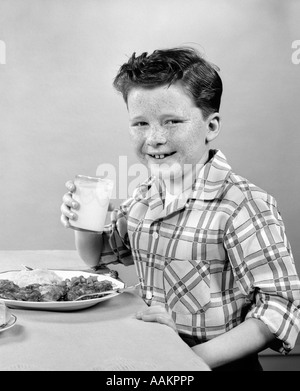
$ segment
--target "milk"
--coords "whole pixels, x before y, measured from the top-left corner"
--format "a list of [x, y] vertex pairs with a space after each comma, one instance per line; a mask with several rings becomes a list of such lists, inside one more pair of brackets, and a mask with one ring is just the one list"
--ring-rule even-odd
[[78, 220], [70, 220], [71, 227], [75, 229], [97, 232], [103, 232], [110, 199], [113, 187], [113, 182], [107, 179], [103, 179], [96, 177], [90, 177], [81, 175], [77, 175], [74, 182], [77, 190], [73, 194], [73, 199], [79, 203], [79, 209], [70, 209], [78, 215]]

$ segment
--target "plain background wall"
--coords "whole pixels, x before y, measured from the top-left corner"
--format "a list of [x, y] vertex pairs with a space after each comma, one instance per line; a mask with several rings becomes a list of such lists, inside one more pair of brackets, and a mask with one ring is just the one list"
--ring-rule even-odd
[[203, 52], [206, 58], [220, 66], [224, 89], [221, 111], [223, 123], [221, 134], [213, 146], [222, 150], [235, 171], [272, 194], [278, 201], [298, 268], [300, 271], [299, 224], [299, 180], [300, 66], [292, 63], [292, 42], [300, 38], [300, 2], [291, 0], [48, 0], [0, 0], [0, 38], [6, 45], [6, 64], [0, 66], [0, 250], [74, 249], [74, 234], [72, 230], [65, 230], [60, 223], [60, 207], [66, 181], [78, 173], [94, 175], [99, 164], [110, 163], [118, 169], [120, 156], [128, 157], [128, 167], [136, 161], [129, 144], [127, 112], [122, 99], [112, 88], [112, 81], [119, 67], [132, 53], [182, 45], [191, 45]]

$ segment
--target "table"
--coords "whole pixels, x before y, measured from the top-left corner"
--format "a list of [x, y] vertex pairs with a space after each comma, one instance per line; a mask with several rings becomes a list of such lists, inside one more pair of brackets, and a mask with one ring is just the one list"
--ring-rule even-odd
[[[0, 371], [210, 371], [209, 367], [188, 347], [170, 327], [156, 323], [148, 323], [136, 319], [134, 315], [136, 311], [147, 306], [137, 292], [126, 292], [92, 307], [78, 311], [66, 312], [58, 312], [38, 310], [12, 309], [13, 314], [17, 316], [17, 322], [14, 327], [0, 334]], [[21, 263], [36, 268], [42, 268], [72, 270], [87, 270], [76, 251], [0, 251], [0, 272], [20, 269]]]

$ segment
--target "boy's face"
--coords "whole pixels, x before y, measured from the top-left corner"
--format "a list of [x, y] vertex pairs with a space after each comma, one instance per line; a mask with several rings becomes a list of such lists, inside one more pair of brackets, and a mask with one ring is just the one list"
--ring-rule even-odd
[[148, 167], [153, 175], [171, 178], [169, 177], [171, 172], [174, 179], [183, 176], [183, 172], [186, 173], [192, 165], [199, 163], [205, 163], [208, 155], [208, 146], [206, 142], [207, 136], [211, 133], [210, 128], [210, 119], [204, 120], [201, 111], [195, 104], [179, 83], [175, 83], [169, 87], [165, 86], [153, 88], [134, 88], [129, 92], [128, 99], [128, 108], [130, 127], [130, 135], [136, 153], [140, 161]]

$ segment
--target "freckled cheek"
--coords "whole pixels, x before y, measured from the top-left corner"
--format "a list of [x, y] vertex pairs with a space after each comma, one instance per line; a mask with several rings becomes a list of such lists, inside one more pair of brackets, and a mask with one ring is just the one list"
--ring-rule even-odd
[[134, 150], [137, 155], [141, 155], [142, 153], [143, 148], [145, 140], [144, 139], [141, 135], [139, 135], [134, 132], [129, 132], [130, 136], [131, 145], [132, 145]]
[[180, 142], [177, 142], [177, 152], [181, 155], [181, 159], [187, 163], [193, 163], [195, 158], [195, 155], [200, 157], [199, 155], [201, 152], [201, 142], [199, 141], [199, 137], [194, 137], [192, 135], [188, 136]]

